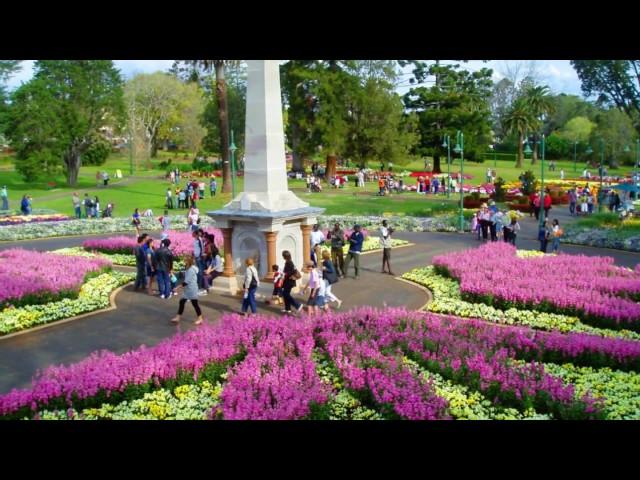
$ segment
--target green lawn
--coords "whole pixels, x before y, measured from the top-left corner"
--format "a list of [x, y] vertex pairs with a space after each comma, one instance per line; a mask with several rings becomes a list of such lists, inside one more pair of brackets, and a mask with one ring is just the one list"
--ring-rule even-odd
[[[11, 208], [18, 209], [22, 195], [27, 194], [33, 196], [33, 209], [51, 209], [62, 213], [73, 214], [71, 195], [73, 191], [81, 191], [81, 198], [86, 191], [91, 197], [98, 195], [102, 209], [111, 201], [115, 204], [114, 216], [123, 217], [130, 216], [136, 207], [142, 211], [150, 207], [157, 214], [163, 213], [166, 188], [171, 185], [163, 177], [165, 172], [157, 167], [159, 162], [170, 158], [183, 170], [187, 170], [191, 163], [187, 155], [159, 151], [160, 157], [152, 162], [153, 169], [146, 169], [144, 162], [140, 162], [139, 169], [135, 171], [134, 178], [129, 178], [129, 158], [126, 153], [112, 155], [104, 166], [88, 166], [81, 169], [78, 186], [71, 188], [65, 186], [65, 179], [62, 174], [33, 183], [26, 183], [13, 169], [10, 158], [0, 155], [0, 184], [7, 184]], [[420, 196], [414, 193], [396, 194], [384, 197], [377, 196], [377, 182], [368, 182], [365, 189], [355, 188], [351, 177], [348, 187], [336, 191], [326, 185], [322, 193], [307, 193], [304, 180], [290, 180], [289, 186], [300, 198], [314, 206], [325, 208], [328, 214], [339, 215], [371, 215], [394, 214], [417, 216], [428, 216], [453, 210], [457, 207], [457, 197], [448, 200], [443, 196]], [[497, 175], [514, 182], [523, 170], [531, 169], [530, 159], [526, 159], [523, 169], [516, 169], [512, 160], [497, 160]], [[484, 183], [487, 167], [494, 168], [493, 159], [480, 164], [465, 162], [464, 171], [474, 177], [470, 182], [474, 184]], [[209, 198], [207, 185], [207, 197], [198, 204], [201, 211], [218, 209], [231, 200], [231, 194], [219, 195], [215, 198]], [[559, 170], [564, 167], [566, 179], [573, 177], [573, 161], [557, 161], [557, 170], [553, 172], [545, 171], [545, 179], [559, 179]], [[394, 170], [399, 172], [406, 169], [421, 171], [425, 168], [423, 160], [414, 158], [406, 165], [394, 165]], [[110, 186], [96, 188], [95, 173], [106, 170], [111, 176]], [[611, 175], [623, 175], [631, 172], [632, 168], [609, 170]], [[457, 172], [460, 168], [460, 159], [454, 159], [450, 171]], [[238, 178], [236, 191], [241, 192], [243, 188], [243, 178]], [[532, 168], [536, 176], [540, 177], [540, 162]], [[123, 171], [124, 179], [115, 179], [116, 169]], [[405, 178], [405, 185], [415, 184], [415, 178]], [[578, 176], [582, 173], [583, 165], [578, 164]], [[57, 184], [53, 187], [47, 184], [52, 181]], [[446, 170], [446, 160], [443, 164]]]

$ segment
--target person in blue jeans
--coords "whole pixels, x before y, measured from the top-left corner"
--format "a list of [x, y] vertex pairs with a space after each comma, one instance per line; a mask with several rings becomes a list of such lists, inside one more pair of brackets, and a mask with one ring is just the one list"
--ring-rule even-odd
[[352, 259], [354, 260], [355, 279], [359, 279], [359, 261], [364, 239], [364, 236], [361, 231], [361, 227], [355, 224], [354, 229], [349, 239], [350, 247], [349, 251], [345, 260], [344, 276], [347, 277], [348, 273], [349, 265]]
[[246, 268], [243, 286], [243, 291], [244, 291], [241, 314], [245, 316], [249, 306], [254, 316], [257, 312], [257, 307], [255, 297], [255, 293], [259, 284], [259, 278], [257, 270], [254, 265], [254, 260], [251, 258], [247, 258], [245, 262]]
[[147, 234], [143, 234], [137, 237], [137, 245], [134, 250], [134, 254], [136, 259], [137, 274], [136, 279], [134, 290], [144, 289], [146, 281], [146, 261], [145, 254], [143, 250], [143, 244], [146, 240]]
[[172, 291], [172, 287], [170, 278], [172, 273], [173, 263], [173, 254], [169, 248], [171, 241], [167, 238], [161, 241], [161, 247], [155, 252], [156, 256], [157, 272], [157, 279], [160, 298], [167, 299], [171, 297]]
[[206, 271], [204, 242], [202, 238], [202, 230], [197, 229], [192, 232], [192, 236], [194, 240], [194, 252], [193, 252], [198, 270], [197, 278], [198, 282], [199, 291], [198, 295], [205, 295], [209, 292], [205, 285], [204, 276], [205, 269]]
[[0, 196], [2, 197], [2, 210], [9, 210], [8, 196], [7, 187], [3, 186]]

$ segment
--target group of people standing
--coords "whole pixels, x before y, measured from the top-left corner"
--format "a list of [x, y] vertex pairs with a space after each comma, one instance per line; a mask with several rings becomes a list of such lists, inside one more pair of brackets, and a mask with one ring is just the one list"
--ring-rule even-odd
[[102, 210], [98, 196], [90, 197], [86, 192], [83, 200], [81, 200], [78, 193], [74, 192], [72, 196], [72, 201], [75, 215], [78, 219], [82, 218], [82, 206], [84, 206], [84, 218], [108, 218], [112, 217], [114, 206], [113, 202], [108, 203], [106, 209]]
[[582, 189], [576, 188], [570, 189], [568, 193], [569, 201], [569, 208], [571, 216], [590, 215], [594, 212], [595, 199], [593, 194], [587, 183]]
[[[197, 200], [198, 201], [205, 198], [205, 192], [206, 186], [205, 182], [201, 180], [189, 179], [183, 188], [177, 187], [175, 189], [175, 201], [174, 198], [174, 193], [171, 187], [168, 186], [165, 197], [165, 205], [167, 209], [182, 208], [195, 208]], [[209, 182], [210, 197], [215, 197], [218, 187], [216, 178], [214, 175]]]
[[476, 233], [478, 240], [489, 241], [497, 241], [501, 238], [506, 242], [515, 245], [520, 226], [517, 216], [511, 216], [506, 212], [500, 212], [494, 201], [490, 200], [489, 205], [483, 203], [472, 219], [471, 230]]

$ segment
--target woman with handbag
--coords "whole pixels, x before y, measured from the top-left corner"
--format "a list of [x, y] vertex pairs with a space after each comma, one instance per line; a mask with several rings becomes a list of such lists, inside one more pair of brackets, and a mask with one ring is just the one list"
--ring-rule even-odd
[[198, 316], [195, 325], [199, 325], [203, 323], [202, 312], [198, 304], [198, 284], [197, 280], [198, 268], [195, 264], [195, 260], [194, 255], [190, 254], [185, 257], [185, 274], [184, 281], [181, 285], [184, 289], [182, 297], [180, 300], [178, 314], [170, 322], [178, 324], [181, 320], [187, 300], [190, 300]]
[[244, 293], [243, 298], [241, 314], [245, 316], [249, 306], [255, 316], [257, 308], [255, 297], [255, 293], [259, 284], [258, 272], [254, 265], [254, 260], [251, 258], [247, 258], [245, 262], [246, 268], [243, 286]]
[[330, 301], [337, 302], [339, 308], [341, 307], [342, 301], [332, 293], [331, 289], [333, 284], [338, 282], [338, 275], [334, 266], [331, 260], [331, 256], [328, 250], [322, 250], [322, 262], [323, 280], [325, 284], [325, 297]]
[[284, 275], [283, 290], [283, 298], [285, 303], [285, 307], [282, 311], [282, 313], [291, 313], [291, 305], [295, 308], [298, 313], [302, 310], [303, 306], [292, 297], [291, 291], [296, 285], [296, 281], [301, 278], [301, 275], [296, 268], [291, 258], [291, 253], [285, 249], [282, 253], [285, 264], [283, 271]]

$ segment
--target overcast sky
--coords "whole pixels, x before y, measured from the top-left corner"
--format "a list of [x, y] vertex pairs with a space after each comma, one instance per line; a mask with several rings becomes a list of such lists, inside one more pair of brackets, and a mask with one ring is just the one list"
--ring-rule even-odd
[[[541, 81], [550, 86], [554, 93], [563, 93], [581, 95], [579, 79], [568, 60], [540, 60], [535, 61]], [[151, 73], [157, 71], [165, 71], [171, 67], [173, 60], [115, 60], [116, 67], [120, 69], [124, 76], [128, 78], [138, 73]], [[510, 60], [504, 60], [483, 62], [474, 60], [465, 64], [471, 69], [490, 68], [494, 70], [494, 80], [499, 80], [507, 70], [507, 66], [513, 66], [520, 63], [528, 63], [532, 61]], [[22, 70], [8, 81], [9, 88], [15, 88], [32, 77], [33, 60], [27, 60], [22, 63]], [[399, 89], [400, 93], [406, 93], [407, 87]]]

